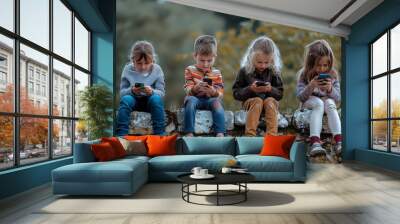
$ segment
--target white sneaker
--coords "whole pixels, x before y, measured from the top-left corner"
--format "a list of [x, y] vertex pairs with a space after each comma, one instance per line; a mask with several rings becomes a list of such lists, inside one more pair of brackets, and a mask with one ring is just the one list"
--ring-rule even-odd
[[338, 142], [335, 144], [334, 145], [333, 149], [336, 154], [336, 155], [340, 155], [342, 152], [342, 142]]
[[224, 133], [218, 133], [217, 132], [216, 137], [224, 137], [225, 136]]
[[326, 151], [319, 142], [316, 142], [311, 145], [310, 156], [322, 155], [326, 155]]

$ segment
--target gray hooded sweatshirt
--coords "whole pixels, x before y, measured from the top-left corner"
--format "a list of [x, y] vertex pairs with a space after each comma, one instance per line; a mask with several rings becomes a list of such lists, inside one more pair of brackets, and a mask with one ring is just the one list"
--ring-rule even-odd
[[132, 94], [131, 90], [135, 83], [144, 83], [145, 86], [151, 86], [153, 89], [153, 94], [156, 94], [164, 98], [165, 92], [165, 87], [164, 74], [161, 68], [158, 64], [153, 64], [152, 68], [147, 76], [144, 75], [136, 71], [132, 63], [125, 64], [122, 74], [120, 88], [120, 97], [125, 95]]

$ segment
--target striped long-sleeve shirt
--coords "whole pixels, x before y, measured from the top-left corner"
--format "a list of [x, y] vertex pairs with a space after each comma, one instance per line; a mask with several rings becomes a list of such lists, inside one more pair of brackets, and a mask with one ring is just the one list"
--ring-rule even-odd
[[204, 71], [200, 69], [193, 65], [189, 66], [185, 69], [185, 81], [184, 88], [187, 96], [193, 95], [191, 89], [198, 83], [203, 81], [203, 78], [210, 78], [212, 81], [212, 86], [218, 91], [220, 99], [221, 97], [222, 99], [224, 88], [224, 86], [222, 77], [221, 72], [217, 69], [213, 68], [209, 71]]

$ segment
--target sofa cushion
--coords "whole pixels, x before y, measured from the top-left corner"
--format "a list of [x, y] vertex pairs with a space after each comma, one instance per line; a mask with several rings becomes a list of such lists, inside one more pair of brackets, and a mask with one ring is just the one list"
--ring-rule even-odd
[[148, 170], [143, 167], [147, 166], [146, 162], [138, 159], [132, 159], [128, 160], [119, 160], [104, 162], [80, 163], [72, 164], [57, 168], [58, 169], [53, 170], [53, 181], [62, 182], [128, 182], [132, 181], [132, 176], [134, 172], [143, 172], [144, 170]]
[[155, 171], [172, 172], [170, 171], [177, 172], [191, 172], [192, 167], [202, 167], [208, 169], [212, 172], [218, 171], [226, 164], [229, 159], [236, 159], [230, 155], [226, 155], [218, 154], [220, 155], [212, 154], [207, 155], [183, 155], [167, 156], [163, 156], [155, 157], [149, 160], [149, 170], [153, 172]]
[[264, 140], [264, 138], [262, 137], [237, 137], [236, 140], [236, 155], [253, 154], [258, 154], [260, 153], [263, 146]]
[[104, 137], [100, 140], [103, 142], [108, 142], [112, 147], [114, 151], [117, 158], [121, 158], [126, 156], [126, 152], [123, 146], [117, 137]]
[[53, 180], [60, 182], [109, 182], [124, 182], [131, 181], [131, 179], [133, 168], [128, 165], [120, 163], [102, 162], [96, 163], [84, 163], [72, 164], [53, 170]]
[[192, 155], [207, 154], [219, 154], [234, 155], [235, 151], [235, 143], [233, 137], [183, 137], [181, 143], [181, 147], [178, 147], [179, 150], [181, 150], [178, 154]]
[[175, 155], [176, 153], [176, 143], [177, 135], [167, 136], [166, 136], [149, 135], [146, 141], [147, 142], [148, 152], [148, 156], [152, 157], [156, 156], [169, 155]]
[[83, 195], [130, 195], [134, 193], [143, 185], [148, 181], [148, 157], [142, 156], [132, 156], [107, 162], [78, 163], [60, 167], [52, 171], [52, 185], [54, 194]]
[[118, 138], [122, 145], [125, 151], [127, 156], [130, 155], [139, 155], [143, 156], [147, 155], [147, 150], [145, 142], [144, 142], [141, 140], [127, 140], [123, 138], [120, 137]]
[[292, 172], [293, 170], [293, 163], [289, 160], [282, 157], [275, 156], [271, 156], [249, 155], [239, 155], [235, 157], [238, 161], [241, 168], [247, 168], [249, 172]]
[[96, 161], [100, 161], [100, 162], [113, 160], [118, 158], [115, 151], [110, 143], [106, 142], [104, 142], [97, 144], [93, 144], [91, 145], [91, 149], [96, 159]]
[[75, 143], [75, 145], [73, 155], [73, 162], [75, 163], [94, 162], [96, 161], [96, 157], [95, 159], [93, 152], [91, 150], [91, 145], [94, 144], [98, 144], [102, 141], [98, 140], [95, 140], [91, 141]]
[[266, 135], [264, 138], [264, 144], [262, 149], [260, 153], [260, 155], [265, 156], [278, 156], [283, 157], [287, 159], [289, 159], [289, 157], [290, 149], [292, 145], [296, 138], [296, 136], [294, 135], [281, 135], [277, 136], [271, 135]]
[[148, 136], [146, 135], [141, 136], [129, 135], [125, 135], [127, 136], [123, 136], [123, 138], [130, 141], [139, 140], [146, 142], [144, 141], [146, 141]]
[[137, 160], [145, 162], [149, 162], [147, 161], [151, 158], [146, 156], [131, 155], [130, 156], [126, 156], [126, 157], [115, 160], [112, 162], [125, 162], [129, 163], [133, 160]]

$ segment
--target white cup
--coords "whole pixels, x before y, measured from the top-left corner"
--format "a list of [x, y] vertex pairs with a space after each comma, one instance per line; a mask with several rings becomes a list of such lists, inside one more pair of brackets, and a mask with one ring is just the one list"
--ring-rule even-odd
[[201, 175], [200, 171], [202, 170], [202, 167], [196, 167], [192, 168], [191, 172], [195, 175], [199, 176], [200, 175]]
[[200, 176], [207, 176], [208, 174], [208, 169], [201, 169], [200, 172]]
[[222, 167], [222, 168], [221, 172], [224, 173], [229, 173], [233, 170], [231, 168], [227, 167]]

